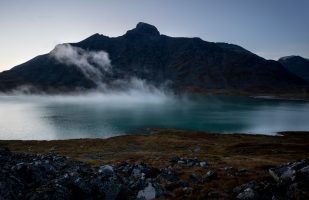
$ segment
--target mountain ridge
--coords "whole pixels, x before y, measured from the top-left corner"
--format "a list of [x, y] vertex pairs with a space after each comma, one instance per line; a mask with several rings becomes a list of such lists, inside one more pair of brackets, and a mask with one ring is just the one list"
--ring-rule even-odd
[[289, 71], [295, 75], [309, 82], [309, 59], [301, 57], [301, 56], [292, 55], [290, 56], [286, 56], [279, 59], [278, 62], [279, 62]]
[[[157, 85], [167, 81], [172, 82], [171, 87], [178, 91], [193, 91], [224, 90], [231, 91], [235, 90], [244, 91], [252, 91], [252, 93], [275, 92], [294, 91], [292, 90], [307, 88], [307, 82], [291, 73], [282, 66], [279, 62], [265, 59], [237, 45], [225, 43], [218, 43], [205, 41], [199, 38], [171, 37], [160, 33], [155, 26], [146, 23], [140, 22], [132, 29], [127, 31], [124, 35], [116, 37], [110, 37], [103, 35], [97, 33], [77, 43], [66, 43], [74, 48], [78, 48], [84, 51], [103, 51], [108, 53], [113, 69], [113, 73], [105, 75], [103, 82], [108, 84], [117, 79], [126, 79], [129, 77], [136, 77], [144, 80], [152, 84]], [[50, 53], [38, 56], [30, 60], [7, 71], [0, 73], [0, 91], [8, 91], [23, 85], [29, 85], [42, 90], [68, 91], [73, 90], [79, 90], [95, 88], [97, 83], [84, 76], [80, 69], [72, 65], [65, 65], [58, 62], [51, 55], [52, 50]]]

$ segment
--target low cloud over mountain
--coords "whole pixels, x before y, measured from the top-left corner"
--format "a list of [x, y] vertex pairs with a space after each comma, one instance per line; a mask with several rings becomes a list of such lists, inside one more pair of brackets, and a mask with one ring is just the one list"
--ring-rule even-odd
[[0, 90], [4, 92], [27, 86], [39, 91], [52, 92], [75, 91], [103, 88], [116, 87], [118, 82], [128, 82], [133, 79], [141, 80], [157, 88], [164, 86], [177, 91], [201, 92], [206, 91], [243, 91], [252, 93], [302, 91], [308, 87], [307, 82], [289, 71], [276, 61], [266, 60], [237, 45], [222, 43], [207, 42], [197, 38], [175, 38], [160, 34], [156, 27], [145, 23], [138, 23], [136, 27], [120, 37], [109, 37], [99, 34], [95, 34], [80, 42], [76, 43], [58, 45], [48, 54], [39, 56], [8, 71], [0, 73]]

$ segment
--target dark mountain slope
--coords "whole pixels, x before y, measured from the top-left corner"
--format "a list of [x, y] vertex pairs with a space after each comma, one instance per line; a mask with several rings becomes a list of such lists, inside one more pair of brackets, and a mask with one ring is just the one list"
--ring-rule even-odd
[[284, 67], [292, 73], [300, 77], [305, 80], [309, 83], [309, 59], [304, 58], [299, 56], [286, 56], [288, 57], [283, 57], [278, 60]]
[[[169, 81], [172, 87], [179, 90], [195, 90], [204, 91], [209, 89], [236, 90], [258, 92], [273, 91], [271, 92], [284, 91], [305, 87], [306, 83], [301, 79], [287, 71], [279, 62], [266, 60], [236, 45], [221, 43], [206, 42], [198, 38], [174, 38], [160, 34], [156, 27], [145, 23], [139, 23], [134, 29], [130, 30], [123, 36], [112, 38], [97, 34], [93, 35], [86, 39], [78, 43], [73, 43], [70, 45], [87, 50], [96, 51], [102, 50], [107, 51], [112, 62], [113, 73], [105, 75], [103, 82], [109, 83], [114, 80], [135, 77], [144, 79], [156, 85]], [[25, 84], [41, 88], [65, 89], [70, 90], [74, 88], [93, 88], [96, 84], [91, 80], [83, 75], [79, 69], [73, 65], [68, 66], [61, 64], [51, 56], [47, 54], [35, 58], [6, 72], [0, 73], [0, 89], [7, 90]]]
[[0, 89], [5, 90], [10, 90], [22, 86], [32, 86], [39, 89], [45, 89], [50, 90], [54, 88], [57, 89], [75, 89], [79, 87], [83, 88], [87, 88], [94, 87], [94, 84], [83, 76], [83, 75], [76, 67], [72, 66], [64, 66], [58, 63], [47, 54], [38, 56], [31, 60], [23, 64], [17, 66], [8, 71], [2, 72], [0, 75]]

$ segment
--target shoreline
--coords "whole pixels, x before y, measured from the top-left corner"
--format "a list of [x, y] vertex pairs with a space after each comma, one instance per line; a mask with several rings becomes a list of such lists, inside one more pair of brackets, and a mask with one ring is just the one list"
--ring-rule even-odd
[[[302, 101], [309, 102], [309, 93], [295, 92], [296, 93], [291, 92], [285, 93], [287, 92], [252, 92], [241, 90], [231, 90], [219, 89], [215, 90], [211, 89], [207, 89], [205, 90], [184, 90], [183, 92], [173, 91], [168, 91], [168, 93], [175, 95], [181, 95], [179, 96], [186, 95], [192, 95], [211, 96], [244, 97], [256, 99], [275, 100], [298, 101]], [[50, 92], [27, 93], [22, 93], [0, 92], [0, 96], [7, 97], [29, 96], [29, 97], [33, 96], [35, 97], [46, 96], [55, 97], [64, 96], [64, 97], [89, 95], [98, 93], [102, 92], [95, 90], [83, 91], [79, 91], [63, 92], [54, 92], [48, 93]]]
[[83, 140], [87, 141], [88, 140], [105, 140], [122, 137], [131, 136], [148, 136], [154, 134], [166, 132], [172, 131], [173, 132], [180, 132], [184, 133], [185, 132], [189, 134], [192, 133], [204, 134], [209, 135], [230, 135], [251, 136], [280, 137], [285, 135], [296, 134], [309, 134], [309, 131], [285, 131], [269, 132], [265, 133], [247, 132], [217, 132], [203, 131], [188, 129], [166, 128], [146, 128], [144, 129], [138, 129], [138, 131], [127, 132], [123, 134], [116, 135], [104, 137], [94, 137], [76, 138], [54, 139], [41, 139], [37, 140], [33, 139], [0, 139], [0, 144], [3, 142], [37, 142], [52, 142], [63, 141], [65, 142]]

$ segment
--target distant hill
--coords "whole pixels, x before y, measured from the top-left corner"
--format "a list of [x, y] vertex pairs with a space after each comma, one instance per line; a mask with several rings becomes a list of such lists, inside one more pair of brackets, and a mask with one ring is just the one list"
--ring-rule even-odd
[[283, 57], [278, 60], [282, 65], [292, 73], [300, 77], [305, 80], [309, 83], [309, 59], [304, 58], [299, 56], [285, 56], [287, 57]]
[[[224, 43], [217, 43], [204, 41], [199, 38], [170, 37], [162, 34], [153, 25], [139, 22], [135, 28], [118, 37], [111, 37], [95, 34], [80, 42], [68, 44], [59, 45], [50, 53], [36, 57], [25, 63], [17, 66], [7, 71], [0, 73], [0, 90], [7, 91], [23, 85], [32, 86], [41, 90], [58, 92], [96, 88], [100, 81], [108, 85], [115, 81], [134, 77], [145, 80], [155, 85], [159, 85], [168, 82], [170, 87], [178, 91], [236, 91], [244, 91], [252, 93], [275, 92], [283, 92], [307, 87], [306, 82], [288, 71], [278, 61], [266, 60], [237, 45]], [[95, 52], [102, 51], [108, 53], [112, 70], [110, 71], [101, 66], [101, 58]], [[107, 62], [105, 58], [102, 62]]]

